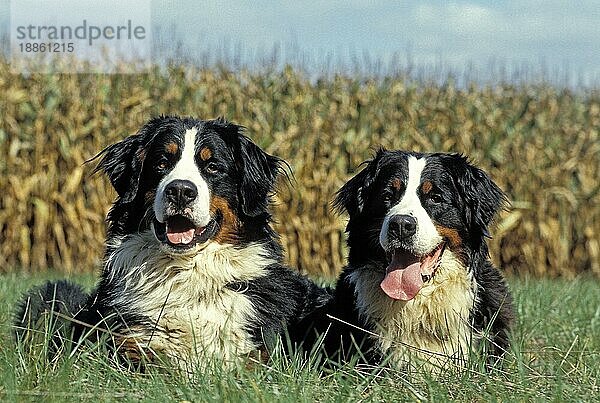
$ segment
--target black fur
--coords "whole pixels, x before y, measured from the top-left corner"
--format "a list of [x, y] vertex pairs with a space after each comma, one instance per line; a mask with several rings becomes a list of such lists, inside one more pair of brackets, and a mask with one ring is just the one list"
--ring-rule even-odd
[[48, 282], [27, 292], [19, 302], [14, 318], [15, 335], [18, 342], [25, 343], [34, 338], [45, 343], [45, 332], [49, 331], [51, 335], [49, 346], [49, 354], [54, 355], [62, 349], [66, 341], [72, 339], [72, 328], [70, 320], [83, 309], [89, 296], [80, 286], [65, 280], [53, 282]]
[[333, 298], [328, 299], [300, 321], [300, 322], [289, 327], [288, 331], [294, 348], [301, 351], [316, 353], [326, 365], [333, 364], [340, 364], [356, 360], [360, 363], [367, 364], [378, 364], [381, 360], [381, 356], [374, 346], [368, 332], [373, 330], [370, 325], [359, 317], [359, 313], [355, 303], [354, 288], [348, 280], [348, 271], [344, 270], [340, 275], [336, 283], [335, 289], [328, 289]]

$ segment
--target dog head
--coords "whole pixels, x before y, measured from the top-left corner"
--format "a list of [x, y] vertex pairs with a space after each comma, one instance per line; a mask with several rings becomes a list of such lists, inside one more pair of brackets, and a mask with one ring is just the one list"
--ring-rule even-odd
[[349, 262], [352, 267], [377, 261], [386, 272], [382, 287], [389, 296], [396, 299], [410, 300], [434, 276], [446, 253], [453, 253], [467, 268], [480, 255], [487, 257], [487, 247], [485, 241], [490, 223], [505, 201], [504, 195], [485, 173], [468, 162], [465, 157], [455, 154], [422, 154], [409, 152], [380, 150], [361, 172], [345, 184], [337, 194], [333, 205], [348, 212], [350, 217], [347, 229], [350, 251]]
[[96, 170], [101, 170], [107, 175], [119, 196], [108, 216], [113, 230], [120, 235], [138, 232], [151, 228], [165, 251], [172, 254], [192, 253], [211, 241], [222, 243], [236, 243], [242, 241], [251, 222], [266, 225], [269, 219], [268, 204], [283, 162], [279, 159], [266, 153], [243, 134], [243, 128], [222, 119], [205, 121], [190, 118], [168, 117], [159, 117], [151, 120], [140, 129], [138, 133], [110, 146], [100, 153], [102, 157]]

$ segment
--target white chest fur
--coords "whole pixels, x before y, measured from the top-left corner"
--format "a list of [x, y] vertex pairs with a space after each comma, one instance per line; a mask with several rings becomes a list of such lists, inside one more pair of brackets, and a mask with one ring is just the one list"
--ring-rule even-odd
[[265, 275], [267, 266], [276, 262], [269, 258], [261, 245], [255, 244], [242, 248], [212, 243], [192, 256], [172, 256], [162, 253], [153, 235], [149, 232], [128, 237], [114, 249], [107, 262], [110, 279], [116, 291], [112, 303], [115, 308], [139, 313], [147, 317], [155, 328], [151, 333], [145, 327], [128, 329], [140, 350], [155, 352], [165, 355], [173, 364], [182, 368], [194, 367], [215, 359], [226, 363], [234, 361], [235, 357], [249, 353], [257, 348], [248, 331], [249, 320], [255, 316], [254, 306], [242, 290], [235, 291], [225, 287], [227, 283], [247, 281]]
[[408, 364], [418, 367], [423, 360], [428, 367], [444, 366], [450, 359], [464, 359], [468, 356], [473, 334], [469, 318], [476, 296], [476, 284], [469, 272], [450, 251], [446, 251], [442, 257], [442, 262], [433, 279], [422, 288], [413, 300], [407, 302], [390, 299], [381, 289], [380, 285], [384, 275], [368, 267], [359, 268], [352, 273], [350, 281], [354, 283], [358, 308], [361, 316], [374, 325], [378, 336], [375, 341], [380, 351], [396, 365]]

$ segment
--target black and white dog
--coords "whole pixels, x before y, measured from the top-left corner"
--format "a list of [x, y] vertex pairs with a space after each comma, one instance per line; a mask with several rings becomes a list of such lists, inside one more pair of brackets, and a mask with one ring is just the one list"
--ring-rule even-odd
[[68, 329], [74, 329], [75, 339], [92, 338], [107, 332], [113, 348], [122, 356], [136, 362], [161, 356], [179, 368], [189, 368], [211, 358], [228, 363], [239, 357], [269, 348], [286, 329], [329, 299], [329, 294], [302, 276], [282, 265], [282, 249], [277, 235], [270, 227], [269, 201], [284, 161], [266, 153], [245, 136], [241, 127], [220, 119], [205, 121], [191, 118], [159, 117], [151, 120], [136, 134], [103, 150], [97, 170], [108, 176], [118, 195], [108, 215], [107, 244], [104, 267], [97, 288], [86, 299], [78, 286], [66, 282], [50, 283], [30, 292], [23, 301], [17, 318], [18, 336], [23, 338], [27, 329], [36, 326], [43, 313], [53, 309], [62, 317], [75, 315], [75, 322], [63, 321], [61, 332], [66, 336]]
[[[423, 154], [411, 152], [380, 150], [364, 169], [340, 189], [334, 203], [337, 208], [349, 212], [348, 229], [349, 262], [337, 283], [334, 301], [315, 314], [320, 330], [329, 332], [324, 344], [330, 355], [341, 350], [351, 351], [355, 342], [372, 353], [366, 356], [376, 360], [387, 357], [396, 365], [414, 364], [424, 359], [428, 367], [443, 365], [450, 359], [467, 359], [472, 347], [486, 339], [490, 357], [503, 355], [508, 346], [508, 334], [513, 318], [511, 296], [499, 271], [490, 263], [485, 238], [489, 237], [488, 226], [505, 201], [505, 196], [483, 171], [473, 166], [462, 156], [454, 154]], [[324, 312], [342, 321], [323, 321]]]

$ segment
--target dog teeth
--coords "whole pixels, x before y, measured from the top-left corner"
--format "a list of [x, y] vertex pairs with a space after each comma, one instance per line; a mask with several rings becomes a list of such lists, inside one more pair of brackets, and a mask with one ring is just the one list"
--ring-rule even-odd
[[432, 276], [431, 275], [421, 274], [421, 275], [423, 282], [427, 282], [430, 281]]

